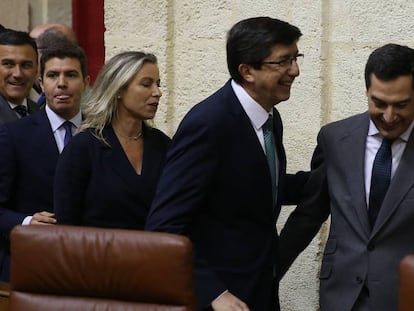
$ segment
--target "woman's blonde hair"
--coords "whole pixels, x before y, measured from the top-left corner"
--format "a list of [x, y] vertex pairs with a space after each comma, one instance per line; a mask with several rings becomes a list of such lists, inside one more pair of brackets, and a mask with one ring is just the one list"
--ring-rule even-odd
[[84, 109], [85, 119], [80, 127], [80, 131], [90, 128], [94, 130], [95, 136], [102, 141], [106, 142], [102, 132], [106, 125], [110, 124], [115, 117], [117, 112], [118, 96], [129, 84], [141, 69], [145, 63], [150, 63], [157, 64], [157, 59], [153, 54], [136, 51], [129, 51], [120, 53], [111, 58], [101, 69], [87, 98], [86, 108]]

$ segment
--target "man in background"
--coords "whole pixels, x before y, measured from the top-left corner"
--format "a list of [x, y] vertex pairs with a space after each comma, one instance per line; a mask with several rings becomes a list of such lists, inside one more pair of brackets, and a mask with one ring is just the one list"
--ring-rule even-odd
[[40, 71], [40, 58], [44, 50], [55, 46], [68, 41], [73, 44], [78, 45], [78, 42], [75, 34], [71, 27], [64, 24], [53, 23], [49, 23], [36, 26], [30, 31], [30, 36], [36, 40], [39, 61], [38, 76], [34, 83], [30, 98], [35, 100], [40, 109], [44, 107], [46, 103], [45, 96], [41, 89], [39, 81]]
[[[44, 24], [36, 26], [30, 31], [30, 36], [36, 40], [46, 31], [51, 29], [59, 32], [64, 35], [65, 38], [74, 44], [78, 44], [77, 38], [75, 33], [72, 28], [67, 25], [63, 24], [55, 23], [47, 23], [49, 24]], [[39, 48], [43, 48], [45, 47], [41, 47]]]
[[79, 46], [65, 44], [44, 51], [41, 60], [41, 75], [40, 84], [45, 95], [47, 104], [44, 109], [28, 117], [13, 123], [0, 127], [0, 269], [0, 280], [7, 282], [9, 278], [9, 263], [10, 259], [9, 240], [9, 235], [14, 226], [21, 224], [30, 225], [54, 224], [56, 222], [53, 212], [53, 182], [56, 164], [60, 153], [76, 131], [81, 122], [80, 103], [82, 94], [89, 81], [87, 70], [86, 56]]
[[0, 32], [0, 125], [17, 120], [33, 112], [38, 110], [36, 103], [28, 99], [29, 94], [37, 75], [38, 63], [37, 49], [35, 41], [25, 32], [17, 31], [8, 29]]

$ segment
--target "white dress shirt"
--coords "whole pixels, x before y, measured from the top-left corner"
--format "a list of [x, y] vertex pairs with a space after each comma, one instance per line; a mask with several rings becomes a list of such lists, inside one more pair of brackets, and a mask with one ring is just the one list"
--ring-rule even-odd
[[[380, 147], [383, 139], [373, 121], [370, 119], [369, 129], [368, 134], [366, 141], [365, 154], [365, 185], [367, 208], [369, 204], [369, 199], [371, 183], [371, 179], [373, 164], [376, 154]], [[393, 142], [391, 147], [392, 151], [392, 160], [391, 179], [392, 179], [399, 165], [401, 158], [414, 125], [414, 120], [405, 132], [397, 139]]]
[[[45, 107], [48, 119], [49, 119], [56, 142], [58, 148], [60, 154], [64, 147], [64, 137], [66, 132], [62, 125], [66, 120], [57, 114], [47, 105]], [[72, 131], [73, 135], [75, 135], [82, 121], [81, 111], [79, 111], [73, 118], [69, 120], [72, 124]]]
[[265, 153], [263, 133], [262, 126], [264, 125], [272, 111], [268, 112], [259, 104], [245, 91], [243, 87], [238, 84], [232, 79], [231, 85], [237, 97], [240, 102], [242, 107], [246, 113], [249, 118], [258, 138], [261, 145]]

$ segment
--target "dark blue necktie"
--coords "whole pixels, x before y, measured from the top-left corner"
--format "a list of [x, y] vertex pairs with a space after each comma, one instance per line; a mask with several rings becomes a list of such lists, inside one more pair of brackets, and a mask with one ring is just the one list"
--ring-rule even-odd
[[391, 178], [392, 156], [391, 146], [393, 141], [383, 138], [382, 143], [376, 155], [374, 160], [371, 178], [371, 184], [369, 200], [369, 208], [368, 212], [371, 229], [374, 225], [378, 215], [384, 198], [389, 186]]
[[64, 146], [65, 146], [69, 143], [72, 138], [72, 122], [68, 121], [65, 121], [62, 125], [62, 126], [65, 130], [64, 142]]
[[28, 116], [27, 115], [27, 110], [25, 106], [23, 105], [18, 105], [14, 108], [13, 109], [22, 117]]
[[276, 164], [275, 143], [273, 129], [273, 119], [272, 115], [269, 115], [268, 119], [262, 127], [264, 140], [265, 150], [267, 160], [269, 168], [271, 178], [272, 188], [272, 192], [273, 204], [275, 204], [276, 198]]

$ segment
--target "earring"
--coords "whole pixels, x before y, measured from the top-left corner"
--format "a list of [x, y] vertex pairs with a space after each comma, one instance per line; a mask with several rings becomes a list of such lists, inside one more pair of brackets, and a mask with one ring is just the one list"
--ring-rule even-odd
[[119, 95], [118, 94], [117, 99], [121, 99], [121, 95]]

